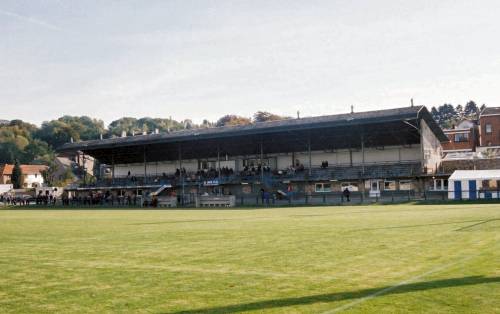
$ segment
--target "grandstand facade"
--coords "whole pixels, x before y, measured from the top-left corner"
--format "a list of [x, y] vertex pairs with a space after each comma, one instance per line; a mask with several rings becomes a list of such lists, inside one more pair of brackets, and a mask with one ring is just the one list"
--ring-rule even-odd
[[333, 196], [347, 189], [364, 197], [379, 197], [385, 193], [403, 191], [422, 192], [440, 166], [442, 151], [441, 143], [449, 140], [424, 106], [284, 120], [241, 126], [188, 130], [159, 134], [149, 134], [65, 144], [59, 150], [60, 154], [69, 155], [90, 156], [98, 161], [103, 169], [95, 182], [72, 188], [74, 193], [85, 193], [97, 191], [111, 197], [129, 194], [144, 196], [152, 192], [161, 191], [174, 195], [184, 204], [192, 204], [197, 195], [231, 195], [243, 201], [245, 197], [257, 200], [265, 192], [271, 193], [273, 199], [283, 197], [289, 199], [294, 195], [325, 196]]

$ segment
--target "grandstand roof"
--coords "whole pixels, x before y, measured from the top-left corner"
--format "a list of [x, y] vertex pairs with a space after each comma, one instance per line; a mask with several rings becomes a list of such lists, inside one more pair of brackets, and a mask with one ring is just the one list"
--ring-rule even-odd
[[178, 159], [180, 147], [184, 159], [190, 158], [213, 157], [218, 152], [223, 155], [242, 155], [259, 153], [262, 140], [265, 153], [277, 152], [304, 151], [310, 141], [312, 149], [328, 149], [355, 148], [360, 146], [360, 136], [364, 137], [365, 146], [382, 146], [420, 143], [418, 130], [420, 121], [424, 120], [440, 141], [449, 141], [442, 130], [435, 122], [426, 108], [422, 106], [410, 107], [344, 114], [322, 116], [257, 123], [250, 125], [200, 129], [183, 130], [169, 133], [141, 135], [71, 143], [67, 143], [58, 149], [61, 154], [82, 151], [110, 164], [112, 158], [117, 162], [140, 162], [146, 153], [149, 161]]

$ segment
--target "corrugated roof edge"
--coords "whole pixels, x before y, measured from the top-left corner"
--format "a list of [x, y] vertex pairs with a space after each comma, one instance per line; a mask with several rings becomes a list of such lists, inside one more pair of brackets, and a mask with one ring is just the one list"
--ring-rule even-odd
[[449, 140], [424, 106], [415, 106], [413, 107], [407, 107], [345, 114], [329, 115], [257, 123], [249, 125], [237, 126], [229, 126], [214, 128], [184, 130], [167, 133], [119, 137], [101, 140], [93, 140], [74, 143], [66, 143], [57, 149], [58, 152], [73, 152], [79, 150], [86, 150], [109, 147], [116, 147], [130, 145], [139, 145], [188, 140], [202, 138], [221, 138], [231, 136], [246, 135], [279, 132], [285, 129], [322, 127], [326, 124], [333, 126], [352, 125], [369, 123], [375, 118], [377, 123], [411, 118], [417, 120], [423, 117], [441, 142]]

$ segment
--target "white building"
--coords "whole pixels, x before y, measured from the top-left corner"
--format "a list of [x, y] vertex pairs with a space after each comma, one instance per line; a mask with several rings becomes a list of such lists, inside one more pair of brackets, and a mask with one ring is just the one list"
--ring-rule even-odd
[[[41, 187], [44, 183], [42, 172], [47, 170], [47, 166], [43, 165], [20, 165], [21, 170], [22, 174], [22, 182], [24, 188], [32, 188]], [[11, 184], [11, 178], [14, 167], [14, 165], [10, 164], [6, 164], [0, 167], [0, 184]]]
[[474, 200], [480, 198], [484, 199], [499, 198], [500, 180], [500, 170], [456, 170], [450, 177], [448, 181], [448, 198], [457, 200], [466, 199]]

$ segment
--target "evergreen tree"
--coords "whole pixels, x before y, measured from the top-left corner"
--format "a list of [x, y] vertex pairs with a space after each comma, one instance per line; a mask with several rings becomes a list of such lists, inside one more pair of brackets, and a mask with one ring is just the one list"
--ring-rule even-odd
[[434, 120], [439, 123], [440, 119], [440, 115], [438, 110], [433, 106], [431, 109], [431, 114]]
[[469, 119], [477, 119], [479, 115], [479, 109], [478, 107], [474, 101], [470, 101], [465, 105], [464, 112], [464, 116]]
[[480, 108], [480, 114], [485, 108], [486, 110], [486, 106], [484, 103]]
[[14, 165], [11, 177], [11, 183], [12, 183], [14, 188], [17, 189], [21, 188], [23, 183], [22, 176], [22, 171], [18, 161], [16, 160]]
[[438, 111], [439, 115], [438, 118], [439, 118], [438, 122], [442, 128], [450, 128], [455, 120], [456, 118], [456, 112], [454, 107], [450, 104], [444, 104], [441, 106], [439, 106]]

